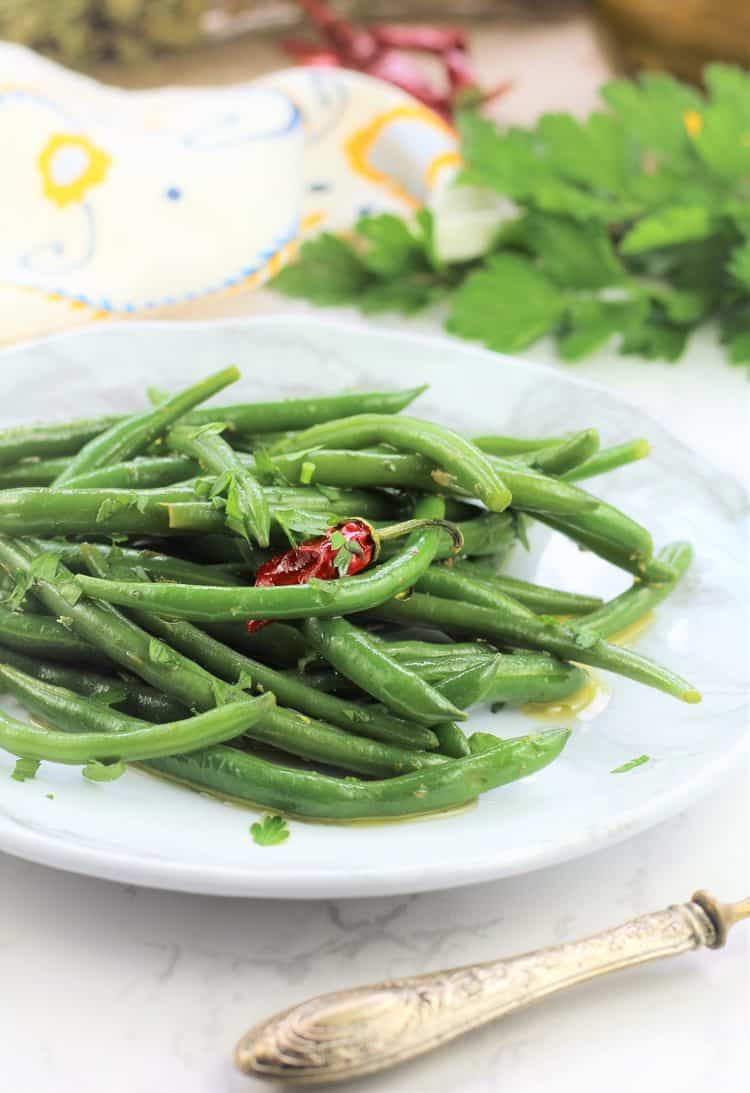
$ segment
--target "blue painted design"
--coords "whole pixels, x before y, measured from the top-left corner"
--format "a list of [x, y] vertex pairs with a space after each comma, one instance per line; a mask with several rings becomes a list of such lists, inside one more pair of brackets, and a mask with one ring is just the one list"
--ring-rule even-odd
[[177, 201], [181, 199], [182, 195], [182, 191], [179, 187], [175, 186], [169, 186], [165, 192], [166, 198], [171, 201]]
[[[278, 98], [287, 109], [287, 119], [279, 126], [271, 129], [249, 132], [241, 126], [249, 123], [247, 112], [227, 111], [202, 122], [200, 127], [182, 138], [182, 143], [189, 147], [207, 149], [284, 138], [301, 126], [302, 118], [299, 109], [289, 97], [276, 90], [263, 88], [255, 90], [248, 94], [256, 97], [262, 94]], [[251, 116], [263, 114], [261, 110], [251, 112]], [[238, 132], [232, 130], [232, 126], [238, 122]]]
[[105, 297], [96, 298], [68, 292], [61, 288], [50, 290], [48, 286], [26, 282], [18, 282], [22, 287], [36, 289], [45, 293], [52, 293], [62, 299], [79, 302], [95, 309], [116, 314], [130, 314], [162, 308], [205, 297], [237, 284], [263, 269], [267, 262], [298, 235], [300, 215], [298, 211], [287, 228], [259, 253], [255, 264], [243, 267], [238, 273], [228, 276], [217, 283], [200, 290], [190, 290], [178, 296], [167, 296], [157, 299], [149, 299], [140, 303], [129, 301], [117, 303]]
[[68, 273], [81, 269], [89, 262], [95, 250], [96, 234], [93, 212], [88, 202], [81, 202], [80, 208], [83, 219], [83, 230], [77, 241], [83, 240], [84, 246], [83, 252], [66, 260], [68, 252], [66, 243], [59, 239], [39, 244], [18, 258], [18, 267], [37, 274]]

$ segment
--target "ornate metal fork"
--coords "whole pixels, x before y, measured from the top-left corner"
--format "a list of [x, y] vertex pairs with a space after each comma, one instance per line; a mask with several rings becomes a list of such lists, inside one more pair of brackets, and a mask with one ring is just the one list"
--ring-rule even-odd
[[335, 992], [301, 1003], [257, 1025], [238, 1042], [235, 1059], [240, 1070], [256, 1077], [312, 1085], [346, 1080], [391, 1067], [440, 1046], [470, 1030], [543, 999], [556, 992], [610, 972], [703, 947], [716, 950], [724, 945], [730, 927], [750, 915], [750, 898], [735, 904], [722, 904], [704, 891], [697, 891], [689, 902], [632, 919], [621, 925], [573, 943], [542, 949], [512, 958]]

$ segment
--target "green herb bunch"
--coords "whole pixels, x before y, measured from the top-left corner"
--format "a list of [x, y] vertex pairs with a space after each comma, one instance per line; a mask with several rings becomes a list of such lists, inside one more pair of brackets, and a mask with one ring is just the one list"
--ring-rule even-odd
[[489, 190], [504, 196], [511, 215], [498, 215], [488, 242], [476, 256], [452, 262], [437, 243], [451, 226], [440, 221], [451, 213], [424, 209], [411, 222], [387, 213], [363, 217], [346, 237], [325, 233], [303, 244], [298, 262], [283, 270], [273, 283], [279, 291], [323, 305], [357, 304], [366, 313], [390, 311], [411, 314], [443, 300], [448, 307], [447, 329], [499, 351], [517, 352], [547, 334], [555, 337], [562, 359], [576, 361], [617, 336], [621, 352], [657, 359], [678, 360], [692, 331], [706, 320], [715, 320], [731, 363], [750, 364], [750, 73], [718, 63], [705, 70], [705, 93], [663, 74], [643, 74], [638, 81], [616, 80], [601, 89], [607, 109], [581, 121], [566, 113], [544, 115], [533, 129], [510, 128], [502, 131], [473, 112], [463, 113], [458, 120], [464, 164], [457, 184], [475, 186], [480, 200]]

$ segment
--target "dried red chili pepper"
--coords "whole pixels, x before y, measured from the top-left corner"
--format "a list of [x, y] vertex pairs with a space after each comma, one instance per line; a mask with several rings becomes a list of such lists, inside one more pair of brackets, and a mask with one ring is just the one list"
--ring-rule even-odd
[[[445, 528], [453, 538], [458, 550], [464, 541], [460, 530], [448, 521], [436, 519], [419, 519], [409, 520], [376, 530], [364, 520], [353, 519], [327, 529], [324, 535], [306, 541], [268, 560], [258, 569], [254, 584], [258, 587], [289, 586], [307, 584], [311, 579], [332, 580], [344, 576], [353, 576], [366, 568], [378, 558], [382, 541], [403, 536], [423, 527], [436, 526]], [[273, 620], [249, 620], [245, 624], [248, 633], [252, 634]]]
[[[383, 25], [367, 28], [354, 25], [334, 10], [323, 0], [297, 0], [325, 40], [325, 45], [319, 46], [296, 39], [282, 43], [296, 62], [303, 65], [352, 68], [389, 82], [405, 91], [447, 119], [458, 105], [483, 103], [504, 93], [511, 84], [504, 83], [485, 91], [480, 87], [469, 58], [465, 33], [460, 28], [423, 25]], [[429, 54], [441, 61], [444, 67], [447, 90], [434, 86], [411, 55], [415, 53]]]
[[[378, 546], [371, 526], [362, 520], [353, 520], [328, 529], [324, 535], [307, 541], [269, 560], [259, 568], [255, 581], [256, 586], [283, 586], [305, 584], [312, 578], [330, 580], [340, 576], [343, 570], [347, 575], [354, 575], [368, 566], [377, 554]], [[251, 620], [246, 623], [247, 632], [252, 633], [267, 624], [267, 620]], [[346, 565], [339, 561], [340, 551], [344, 551]], [[344, 542], [336, 541], [337, 532]]]

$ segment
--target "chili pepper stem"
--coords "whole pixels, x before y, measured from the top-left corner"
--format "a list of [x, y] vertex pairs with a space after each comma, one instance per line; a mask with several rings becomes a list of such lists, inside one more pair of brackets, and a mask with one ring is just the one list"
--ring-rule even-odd
[[463, 548], [464, 542], [463, 534], [460, 529], [455, 523], [442, 519], [411, 519], [411, 520], [399, 522], [384, 528], [372, 529], [373, 537], [377, 545], [381, 542], [403, 537], [416, 530], [432, 527], [442, 528], [450, 534], [454, 543], [454, 552], [457, 553]]

